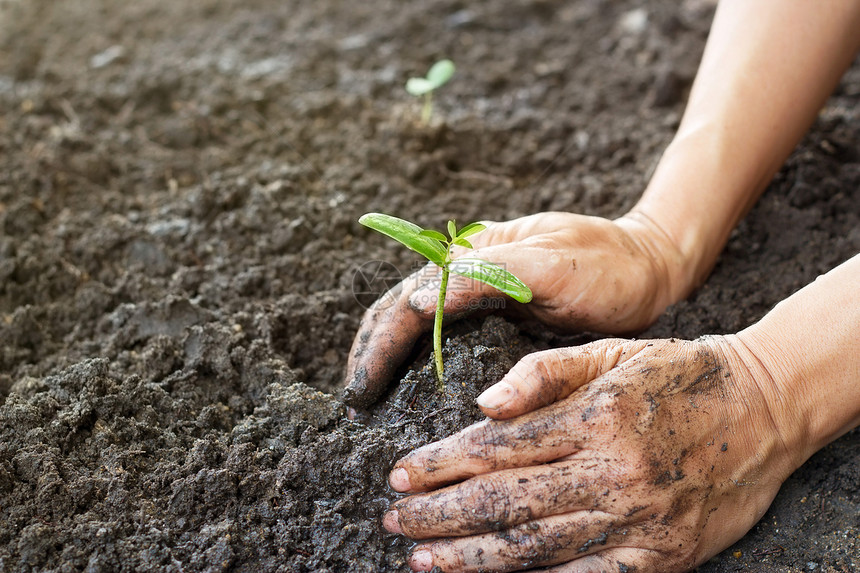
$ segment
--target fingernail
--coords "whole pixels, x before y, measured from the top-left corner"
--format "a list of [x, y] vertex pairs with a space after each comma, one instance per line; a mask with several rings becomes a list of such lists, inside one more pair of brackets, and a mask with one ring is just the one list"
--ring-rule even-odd
[[392, 510], [384, 515], [382, 523], [384, 528], [391, 533], [398, 534], [402, 534], [402, 531], [399, 525], [399, 515], [397, 510]]
[[486, 409], [497, 410], [509, 401], [513, 396], [515, 391], [513, 386], [506, 382], [502, 381], [485, 390], [476, 400], [479, 406]]
[[408, 473], [404, 468], [396, 468], [391, 473], [389, 477], [389, 483], [393, 489], [399, 492], [407, 491], [411, 489], [411, 486]]
[[423, 549], [419, 549], [413, 552], [409, 560], [410, 566], [413, 571], [430, 571], [433, 567], [433, 559], [432, 554], [429, 550]]

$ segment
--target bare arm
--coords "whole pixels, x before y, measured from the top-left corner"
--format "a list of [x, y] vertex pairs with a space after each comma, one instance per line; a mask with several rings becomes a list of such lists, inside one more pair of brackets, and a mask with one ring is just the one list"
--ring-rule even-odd
[[654, 223], [667, 234], [681, 255], [668, 261], [681, 261], [672, 268], [673, 300], [680, 300], [705, 279], [735, 225], [752, 206], [809, 126], [860, 48], [860, 3], [855, 0], [796, 1], [772, 0], [724, 0], [719, 4], [704, 54], [681, 125], [637, 206], [622, 221]]
[[[525, 357], [505, 378], [478, 399], [489, 419], [445, 440], [420, 448], [398, 462], [389, 479], [396, 490], [416, 494], [398, 501], [383, 521], [388, 530], [431, 541], [417, 545], [409, 563], [415, 571], [438, 565], [445, 571], [512, 570], [562, 563], [557, 571], [628, 570], [687, 571], [742, 536], [764, 513], [785, 478], [819, 448], [860, 423], [860, 258], [859, 254], [778, 305], [763, 320], [735, 335], [687, 342], [605, 340], [580, 347], [547, 351]], [[808, 126], [860, 46], [860, 1], [723, 0], [684, 119], [638, 206], [615, 223], [633, 236], [661, 238], [645, 242], [644, 252], [666, 265], [670, 297], [655, 295], [656, 304], [681, 298], [705, 278], [733, 227], [752, 205]]]
[[823, 446], [860, 424], [860, 253], [779, 304], [758, 323], [737, 334], [737, 341], [756, 357], [770, 374], [762, 389], [770, 403], [780, 425], [788, 434], [785, 439], [802, 445], [798, 465]]
[[[809, 125], [860, 47], [860, 0], [724, 0], [718, 9], [702, 63], [679, 131], [664, 155], [641, 200], [630, 213], [614, 221], [568, 213], [541, 213], [503, 223], [494, 223], [473, 241], [478, 250], [472, 254], [505, 266], [533, 289], [534, 302], [517, 310], [565, 331], [584, 329], [613, 334], [633, 333], [648, 326], [670, 305], [684, 298], [705, 279], [734, 226], [753, 204]], [[349, 358], [344, 399], [353, 406], [366, 406], [377, 398], [418, 336], [431, 327], [436, 301], [427, 283], [428, 272], [419, 272], [403, 282], [380, 303], [366, 313]], [[492, 288], [479, 286], [449, 290], [446, 314], [473, 307], [476, 299], [500, 296]]]

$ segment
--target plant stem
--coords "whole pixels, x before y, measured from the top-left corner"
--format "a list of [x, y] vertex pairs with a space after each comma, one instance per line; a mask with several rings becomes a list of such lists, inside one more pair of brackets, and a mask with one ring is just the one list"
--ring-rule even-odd
[[442, 267], [442, 274], [435, 316], [434, 327], [434, 354], [437, 378], [437, 388], [439, 392], [444, 392], [444, 386], [442, 348], [442, 329], [444, 302], [445, 302], [449, 272], [447, 264]]
[[428, 125], [432, 114], [432, 91], [428, 92], [424, 95], [424, 104], [422, 110], [422, 125]]

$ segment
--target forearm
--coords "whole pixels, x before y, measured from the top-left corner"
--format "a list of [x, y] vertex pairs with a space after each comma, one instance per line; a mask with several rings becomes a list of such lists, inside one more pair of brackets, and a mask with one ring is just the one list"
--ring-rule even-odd
[[639, 203], [627, 217], [645, 219], [659, 227], [677, 251], [671, 259], [681, 263], [671, 270], [673, 299], [681, 299], [705, 279], [733, 228], [751, 207], [812, 122], [860, 47], [860, 2], [853, 0], [799, 1], [771, 0], [723, 0], [717, 10], [709, 40], [680, 126]]
[[780, 303], [758, 323], [739, 333], [736, 337], [749, 359], [759, 364], [769, 374], [759, 383], [770, 405], [774, 420], [785, 441], [796, 446], [797, 466], [823, 446], [860, 424], [860, 253]]

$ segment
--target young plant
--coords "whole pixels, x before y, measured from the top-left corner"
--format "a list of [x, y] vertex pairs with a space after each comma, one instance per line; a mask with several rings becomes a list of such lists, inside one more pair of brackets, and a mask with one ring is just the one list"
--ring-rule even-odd
[[443, 364], [441, 348], [442, 338], [441, 334], [444, 304], [450, 272], [490, 285], [521, 303], [529, 303], [532, 298], [532, 291], [514, 275], [497, 265], [477, 258], [459, 258], [452, 261], [451, 248], [456, 245], [471, 249], [473, 245], [466, 239], [487, 228], [482, 223], [471, 223], [458, 230], [454, 221], [449, 220], [447, 226], [449, 237], [438, 231], [424, 229], [408, 221], [380, 213], [368, 213], [359, 218], [360, 223], [394, 239], [410, 249], [422, 255], [441, 269], [441, 278], [435, 315], [433, 336], [435, 364], [439, 392], [444, 390]]
[[416, 77], [410, 78], [406, 83], [405, 88], [408, 93], [417, 97], [424, 96], [424, 103], [422, 111], [422, 122], [424, 125], [428, 124], [432, 113], [432, 100], [433, 92], [440, 87], [448, 82], [455, 72], [455, 67], [452, 61], [447, 59], [443, 59], [435, 63], [429, 70], [426, 76], [422, 78]]

